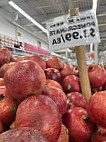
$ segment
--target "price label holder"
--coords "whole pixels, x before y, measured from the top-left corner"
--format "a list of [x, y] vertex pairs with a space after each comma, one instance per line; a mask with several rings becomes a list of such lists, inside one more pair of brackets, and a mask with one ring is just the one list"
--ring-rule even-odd
[[88, 76], [88, 72], [86, 63], [86, 59], [85, 54], [84, 45], [87, 45], [91, 43], [99, 43], [100, 41], [100, 39], [98, 27], [96, 16], [92, 13], [83, 13], [82, 15], [78, 16], [79, 12], [79, 9], [77, 8], [70, 10], [70, 14], [51, 20], [50, 20], [47, 22], [46, 23], [49, 34], [48, 33], [49, 41], [49, 50], [51, 51], [55, 51], [72, 47], [75, 47], [77, 59], [78, 66], [79, 72], [80, 81], [82, 92], [82, 93], [85, 97], [87, 101], [90, 99], [91, 95], [91, 89]]

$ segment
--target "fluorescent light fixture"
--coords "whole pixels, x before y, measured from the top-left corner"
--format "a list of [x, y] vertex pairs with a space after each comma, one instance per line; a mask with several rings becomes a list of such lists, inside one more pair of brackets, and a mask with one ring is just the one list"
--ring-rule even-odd
[[96, 16], [97, 5], [98, 1], [98, 0], [93, 0], [93, 3], [92, 10]]
[[12, 1], [7, 2], [10, 4], [8, 5], [10, 5], [20, 13], [24, 16], [35, 25], [40, 29], [47, 34], [48, 34], [48, 31], [41, 25], [29, 15], [18, 6]]

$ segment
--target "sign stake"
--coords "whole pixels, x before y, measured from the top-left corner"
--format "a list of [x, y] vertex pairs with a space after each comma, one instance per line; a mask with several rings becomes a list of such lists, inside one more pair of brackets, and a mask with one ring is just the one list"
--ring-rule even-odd
[[[77, 59], [79, 74], [81, 87], [82, 93], [85, 97], [88, 102], [91, 96], [91, 89], [89, 80], [88, 76], [88, 72], [87, 67], [85, 53], [84, 46], [82, 45], [83, 46], [79, 46], [75, 47]], [[73, 16], [78, 16], [79, 12], [79, 9], [77, 8], [72, 9], [70, 11], [70, 15]]]

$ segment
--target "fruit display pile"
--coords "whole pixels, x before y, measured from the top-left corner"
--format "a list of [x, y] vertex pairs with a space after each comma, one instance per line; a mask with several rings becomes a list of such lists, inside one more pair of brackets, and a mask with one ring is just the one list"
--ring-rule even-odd
[[52, 57], [46, 61], [41, 57], [37, 55], [27, 56], [21, 56], [14, 60], [9, 50], [5, 48], [0, 48], [0, 142], [106, 142], [106, 70], [105, 66], [95, 65], [87, 65], [88, 70], [88, 74], [91, 86], [92, 91], [92, 95], [88, 103], [81, 91], [78, 69], [79, 68], [68, 63], [62, 63], [58, 57]]

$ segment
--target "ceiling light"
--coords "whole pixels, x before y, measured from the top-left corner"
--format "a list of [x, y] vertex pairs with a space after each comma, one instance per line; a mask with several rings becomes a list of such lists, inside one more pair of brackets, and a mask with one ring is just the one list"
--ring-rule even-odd
[[7, 2], [10, 4], [8, 5], [10, 5], [20, 13], [30, 21], [40, 29], [47, 34], [48, 34], [48, 31], [41, 25], [29, 15], [18, 6], [12, 1]]

